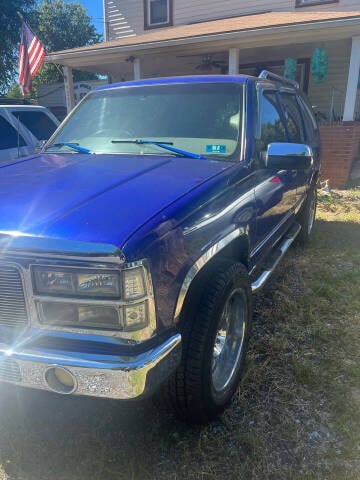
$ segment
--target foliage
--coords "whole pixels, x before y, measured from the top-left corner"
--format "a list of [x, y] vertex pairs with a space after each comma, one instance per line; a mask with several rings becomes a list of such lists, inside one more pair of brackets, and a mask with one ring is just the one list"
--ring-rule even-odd
[[[17, 14], [17, 10], [24, 15], [25, 19], [48, 52], [90, 45], [100, 41], [101, 37], [91, 23], [91, 18], [87, 15], [86, 10], [78, 1], [68, 3], [64, 0], [43, 0], [40, 4], [35, 0], [0, 0], [0, 20], [1, 24], [0, 37], [0, 57], [2, 61], [0, 65], [0, 92], [6, 91], [13, 83], [18, 63], [18, 47], [20, 40], [20, 20]], [[33, 89], [32, 96], [36, 96], [37, 85], [44, 84], [63, 82], [61, 70], [51, 64], [44, 64], [33, 82]], [[98, 78], [94, 73], [74, 71], [74, 80], [85, 80]], [[13, 99], [16, 91], [11, 87], [9, 92]]]
[[[91, 24], [91, 19], [87, 14], [85, 8], [81, 6], [79, 2], [68, 3], [64, 0], [43, 0], [38, 9], [34, 10], [29, 17], [29, 22], [40, 40], [48, 52], [56, 51], [79, 47], [96, 43], [101, 40], [101, 36], [97, 34], [94, 25]], [[60, 82], [63, 80], [60, 72], [58, 68], [51, 64], [44, 64], [39, 74], [34, 80], [34, 87], [40, 84], [46, 84]], [[84, 80], [97, 78], [95, 74], [84, 72], [74, 71], [74, 80]]]
[[0, 67], [0, 92], [4, 91], [12, 81], [17, 67], [18, 55], [17, 47], [19, 43], [20, 35], [20, 20], [17, 14], [18, 11], [26, 15], [35, 4], [35, 0], [0, 0], [0, 23], [1, 27], [0, 32], [0, 56], [1, 60]]
[[22, 94], [19, 84], [15, 83], [16, 84], [13, 84], [9, 90], [6, 95], [7, 98], [17, 99], [21, 99], [23, 97]]

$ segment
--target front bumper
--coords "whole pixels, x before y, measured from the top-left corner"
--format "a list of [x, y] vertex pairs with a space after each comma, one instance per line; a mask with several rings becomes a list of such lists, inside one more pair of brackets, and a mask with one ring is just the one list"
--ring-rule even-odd
[[[114, 356], [79, 354], [75, 355], [64, 352], [49, 353], [48, 351], [30, 350], [24, 350], [20, 347], [8, 348], [0, 345], [0, 381], [22, 386], [61, 393], [117, 399], [131, 399], [148, 394], [156, 390], [175, 370], [180, 363], [181, 355], [181, 334], [176, 334], [161, 344], [143, 353], [133, 356]], [[63, 391], [51, 382], [49, 372], [53, 372], [55, 368], [72, 377], [74, 383], [73, 387]]]

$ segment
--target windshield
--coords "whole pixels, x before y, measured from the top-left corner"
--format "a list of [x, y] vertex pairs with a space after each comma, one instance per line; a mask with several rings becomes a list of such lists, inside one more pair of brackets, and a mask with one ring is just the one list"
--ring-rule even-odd
[[177, 154], [159, 147], [155, 142], [170, 145], [185, 152], [207, 157], [230, 159], [239, 158], [239, 141], [241, 137], [242, 125], [243, 86], [239, 84], [223, 83], [188, 83], [145, 86], [123, 87], [94, 92], [85, 99], [63, 125], [46, 149], [50, 151], [78, 153], [69, 144], [75, 145], [89, 150], [93, 153], [150, 154], [172, 155]]

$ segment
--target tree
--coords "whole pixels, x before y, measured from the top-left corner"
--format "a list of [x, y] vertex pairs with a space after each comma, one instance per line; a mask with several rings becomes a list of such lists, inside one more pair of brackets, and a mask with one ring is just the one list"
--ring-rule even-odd
[[19, 84], [16, 83], [11, 86], [6, 95], [7, 98], [15, 99], [19, 99], [23, 98], [21, 90]]
[[6, 89], [13, 81], [18, 62], [18, 52], [17, 48], [20, 40], [20, 27], [21, 23], [16, 11], [19, 11], [26, 16], [29, 12], [36, 2], [36, 0], [0, 0], [0, 23], [1, 27], [0, 32], [0, 56], [1, 60], [0, 65], [0, 92], [4, 92]]
[[[101, 40], [101, 36], [96, 32], [95, 26], [91, 24], [91, 19], [87, 14], [85, 8], [81, 6], [79, 2], [68, 3], [64, 0], [43, 0], [38, 9], [34, 10], [29, 18], [30, 23], [37, 36], [48, 52], [69, 49], [97, 43]], [[59, 82], [63, 80], [61, 73], [53, 64], [44, 64], [38, 75], [34, 80], [34, 87], [42, 83], [46, 84]], [[81, 72], [74, 70], [74, 79], [79, 80], [92, 79], [97, 78], [96, 75], [88, 72]]]

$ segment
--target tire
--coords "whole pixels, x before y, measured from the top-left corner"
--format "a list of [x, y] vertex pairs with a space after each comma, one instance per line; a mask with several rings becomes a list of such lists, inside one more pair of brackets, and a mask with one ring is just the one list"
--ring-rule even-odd
[[297, 237], [297, 241], [298, 245], [305, 245], [308, 241], [311, 235], [313, 227], [315, 221], [317, 201], [317, 192], [315, 187], [312, 187], [304, 204], [299, 214], [298, 219], [301, 229]]
[[192, 423], [203, 424], [211, 420], [223, 411], [229, 403], [237, 389], [244, 365], [250, 332], [252, 315], [252, 295], [247, 271], [242, 264], [224, 261], [213, 266], [187, 303], [183, 327], [183, 353], [181, 365], [168, 383], [168, 394], [173, 407], [180, 418]]

